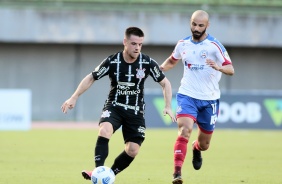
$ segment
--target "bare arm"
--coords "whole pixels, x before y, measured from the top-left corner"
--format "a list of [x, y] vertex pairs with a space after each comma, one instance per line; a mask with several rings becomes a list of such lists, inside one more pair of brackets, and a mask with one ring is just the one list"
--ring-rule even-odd
[[67, 113], [68, 109], [70, 109], [74, 108], [77, 100], [79, 96], [85, 92], [94, 82], [95, 81], [91, 73], [90, 73], [81, 81], [76, 90], [73, 94], [69, 99], [65, 101], [61, 107], [63, 113]]
[[176, 119], [172, 112], [171, 108], [171, 104], [172, 92], [170, 81], [166, 78], [163, 79], [163, 80], [158, 83], [162, 86], [163, 94], [165, 102], [165, 107], [163, 111], [164, 117], [167, 113], [168, 114], [173, 122], [176, 122]]
[[166, 71], [172, 69], [175, 65], [176, 67], [176, 63], [177, 64], [179, 60], [174, 60], [171, 56], [169, 57], [161, 64], [160, 68], [162, 71]]
[[227, 75], [231, 75], [230, 76], [234, 75], [235, 71], [234, 70], [233, 64], [232, 66], [231, 64], [222, 66], [217, 65], [217, 63], [210, 59], [207, 59], [206, 61], [207, 65], [208, 65], [214, 69], [223, 73]]

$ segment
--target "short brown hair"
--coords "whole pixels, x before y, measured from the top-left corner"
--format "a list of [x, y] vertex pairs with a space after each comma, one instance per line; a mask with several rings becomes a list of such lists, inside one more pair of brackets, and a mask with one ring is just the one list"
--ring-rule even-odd
[[139, 36], [140, 37], [144, 37], [144, 33], [143, 32], [140, 28], [136, 27], [128, 27], [125, 32], [126, 39], [127, 38], [128, 38], [132, 35]]

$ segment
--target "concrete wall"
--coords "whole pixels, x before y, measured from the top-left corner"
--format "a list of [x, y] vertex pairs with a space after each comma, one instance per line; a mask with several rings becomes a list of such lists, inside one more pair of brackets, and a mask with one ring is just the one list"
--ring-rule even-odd
[[[192, 11], [182, 12], [173, 11], [169, 12], [119, 11], [98, 11], [76, 10], [38, 9], [30, 8], [26, 9], [0, 8], [0, 41], [7, 42], [29, 42], [52, 43], [63, 43], [108, 44], [119, 44], [124, 33], [125, 28], [129, 26], [139, 26], [145, 31], [146, 35], [145, 43], [161, 45], [171, 45], [176, 43], [176, 41], [190, 34], [189, 21]], [[274, 15], [244, 14], [224, 14], [210, 13], [210, 19], [211, 25], [208, 32], [217, 36], [223, 44], [233, 46], [256, 46], [282, 47], [282, 37], [279, 36], [282, 29], [282, 15]]]
[[[22, 88], [31, 89], [32, 93], [32, 120], [71, 120], [86, 121], [97, 120], [100, 115], [101, 109], [109, 91], [109, 81], [107, 77], [95, 82], [93, 86], [86, 93], [82, 95], [77, 104], [77, 107], [71, 111], [67, 116], [61, 113], [60, 108], [61, 104], [73, 93], [79, 83], [85, 75], [89, 73], [107, 56], [123, 49], [122, 45], [84, 45], [62, 44], [2, 44], [0, 46], [0, 80], [1, 88]], [[276, 48], [246, 48], [228, 47], [229, 54], [233, 61], [236, 73], [233, 77], [223, 76], [220, 84], [223, 91], [232, 91], [241, 90], [248, 91], [256, 89], [259, 90], [282, 90], [281, 75], [282, 62], [280, 62], [281, 53], [281, 49]], [[174, 46], [162, 46], [144, 45], [143, 52], [154, 58], [160, 63], [172, 52]], [[167, 76], [171, 81], [174, 92], [178, 89], [182, 75], [182, 65], [180, 62], [174, 70], [166, 72]], [[155, 91], [160, 92], [160, 86], [148, 77], [146, 92], [150, 92]]]
[[[26, 88], [32, 90], [32, 120], [74, 120], [83, 121], [98, 120], [102, 106], [109, 90], [109, 82], [107, 78], [97, 81], [91, 89], [81, 96], [75, 109], [66, 116], [61, 113], [60, 106], [74, 91], [84, 76], [89, 73], [107, 56], [123, 49], [122, 44], [124, 29], [129, 26], [139, 26], [145, 31], [145, 44], [142, 51], [154, 58], [160, 63], [170, 55], [177, 41], [190, 34], [189, 25], [189, 19], [192, 12], [190, 7], [188, 12], [179, 11], [152, 11], [148, 12], [136, 11], [104, 11], [32, 8], [0, 8], [0, 88]], [[208, 32], [215, 36], [227, 47], [235, 68], [235, 76], [231, 77], [223, 76], [221, 82], [222, 91], [231, 91], [270, 90], [281, 91], [282, 87], [281, 80], [281, 72], [282, 64], [281, 59], [282, 37], [279, 36], [282, 29], [282, 13], [273, 15], [247, 14], [222, 14], [213, 12], [210, 19], [211, 25]], [[174, 71], [167, 72], [167, 77], [171, 80], [174, 91], [178, 89], [182, 72], [182, 65], [178, 64]], [[160, 87], [154, 83], [152, 79], [148, 79], [146, 92], [160, 91]]]

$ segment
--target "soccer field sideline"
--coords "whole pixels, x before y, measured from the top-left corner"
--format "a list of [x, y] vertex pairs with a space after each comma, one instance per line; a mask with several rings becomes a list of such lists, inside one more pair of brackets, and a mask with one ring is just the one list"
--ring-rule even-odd
[[31, 129], [98, 129], [98, 122], [81, 122], [67, 121], [61, 122], [63, 121], [56, 121], [52, 122], [44, 121], [33, 121], [31, 125]]

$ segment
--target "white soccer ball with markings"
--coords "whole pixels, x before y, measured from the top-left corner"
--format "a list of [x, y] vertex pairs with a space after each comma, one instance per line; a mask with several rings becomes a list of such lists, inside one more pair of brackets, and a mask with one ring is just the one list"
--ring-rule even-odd
[[115, 175], [111, 168], [110, 168], [106, 166], [100, 166], [96, 168], [95, 168], [92, 173], [91, 178], [92, 184], [114, 184], [115, 179]]

